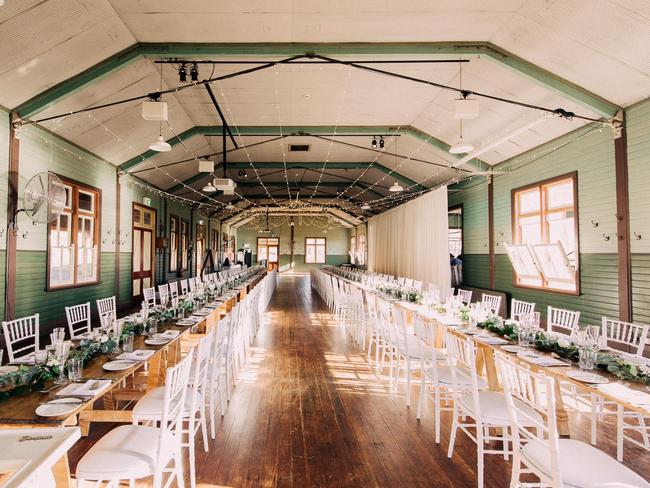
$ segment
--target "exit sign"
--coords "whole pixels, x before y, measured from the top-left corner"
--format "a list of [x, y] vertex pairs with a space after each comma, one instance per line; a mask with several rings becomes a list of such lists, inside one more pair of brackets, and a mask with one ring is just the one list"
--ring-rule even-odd
[[152, 205], [152, 201], [150, 197], [146, 197], [145, 195], [142, 200], [143, 204], [147, 206], [151, 206]]

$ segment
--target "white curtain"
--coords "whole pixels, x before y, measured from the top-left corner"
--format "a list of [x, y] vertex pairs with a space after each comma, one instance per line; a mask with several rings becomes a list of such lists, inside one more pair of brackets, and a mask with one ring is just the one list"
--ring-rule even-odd
[[421, 280], [426, 288], [427, 283], [436, 284], [447, 290], [451, 283], [448, 235], [448, 212], [447, 187], [442, 187], [379, 215], [368, 219], [368, 269], [372, 271]]

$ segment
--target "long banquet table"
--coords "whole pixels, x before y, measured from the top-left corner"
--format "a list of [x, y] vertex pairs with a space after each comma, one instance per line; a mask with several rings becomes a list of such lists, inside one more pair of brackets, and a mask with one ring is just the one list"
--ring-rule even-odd
[[[417, 313], [424, 321], [436, 321], [438, 325], [444, 327], [451, 332], [465, 338], [469, 337], [477, 344], [477, 365], [479, 373], [484, 371], [490, 390], [500, 390], [500, 384], [496, 366], [495, 354], [505, 354], [517, 361], [525, 364], [535, 371], [540, 371], [555, 378], [556, 392], [556, 413], [558, 432], [563, 436], [570, 436], [569, 420], [565, 405], [561, 384], [571, 384], [578, 390], [586, 394], [592, 394], [601, 396], [607, 401], [615, 403], [620, 413], [625, 409], [639, 414], [644, 417], [650, 417], [650, 394], [644, 385], [621, 380], [611, 374], [601, 370], [593, 371], [608, 379], [607, 388], [600, 388], [596, 385], [579, 381], [567, 376], [568, 371], [579, 371], [577, 364], [568, 362], [561, 366], [544, 366], [536, 365], [525, 357], [503, 350], [502, 345], [485, 343], [478, 335], [468, 335], [462, 332], [462, 326], [470, 325], [457, 319], [445, 316], [423, 306], [395, 299], [387, 296], [376, 290], [355, 281], [350, 280], [327, 270], [322, 270], [330, 275], [362, 289], [364, 293], [373, 293], [391, 302], [393, 306], [398, 306], [405, 310], [410, 322]], [[497, 337], [497, 335], [484, 329], [480, 335]], [[550, 354], [534, 351], [541, 356]], [[640, 401], [632, 401], [633, 396]], [[439, 338], [437, 346], [441, 347]], [[510, 346], [515, 342], [508, 342]]]
[[[216, 328], [220, 319], [224, 316], [256, 286], [266, 274], [266, 270], [262, 270], [216, 300], [221, 304], [191, 327], [179, 326], [172, 323], [158, 325], [158, 333], [176, 329], [180, 334], [162, 346], [145, 345], [145, 335], [134, 336], [134, 350], [153, 350], [154, 354], [144, 361], [135, 363], [128, 369], [112, 372], [103, 369], [104, 364], [114, 359], [107, 355], [101, 354], [91, 359], [83, 370], [83, 380], [112, 380], [109, 388], [81, 403], [79, 407], [61, 417], [40, 417], [35, 411], [41, 403], [52, 399], [50, 394], [34, 391], [23, 395], [11, 397], [0, 403], [0, 429], [13, 428], [31, 428], [79, 426], [82, 436], [87, 436], [91, 422], [107, 422], [128, 423], [132, 422], [132, 411], [124, 409], [118, 409], [116, 404], [117, 400], [136, 400], [149, 390], [161, 386], [164, 382], [167, 367], [173, 365], [180, 357], [182, 347], [198, 339], [208, 331]], [[69, 487], [70, 476], [67, 453], [55, 465], [53, 470], [58, 487]], [[134, 388], [125, 390], [124, 386], [131, 376]], [[142, 373], [143, 383], [137, 383], [137, 376]]]

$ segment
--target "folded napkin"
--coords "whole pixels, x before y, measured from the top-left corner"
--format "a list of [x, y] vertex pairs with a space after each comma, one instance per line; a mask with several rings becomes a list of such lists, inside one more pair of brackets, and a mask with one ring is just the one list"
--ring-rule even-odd
[[630, 388], [627, 386], [620, 383], [608, 383], [606, 384], [598, 385], [598, 390], [622, 401], [628, 403], [642, 407], [650, 409], [650, 394]]
[[145, 361], [151, 357], [156, 351], [150, 350], [135, 350], [131, 352], [125, 352], [116, 357], [117, 360], [138, 361]]
[[157, 333], [153, 335], [153, 338], [174, 338], [180, 335], [181, 331], [173, 329], [169, 329], [161, 333]]
[[72, 383], [59, 390], [54, 394], [57, 396], [93, 397], [102, 393], [111, 386], [112, 380], [91, 380], [81, 383]]

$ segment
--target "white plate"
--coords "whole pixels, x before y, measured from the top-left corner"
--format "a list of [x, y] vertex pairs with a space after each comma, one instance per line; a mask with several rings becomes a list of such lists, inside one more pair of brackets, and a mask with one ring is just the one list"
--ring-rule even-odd
[[482, 333], [483, 331], [480, 329], [457, 329], [459, 333], [460, 332], [467, 335], [477, 335]]
[[117, 360], [115, 361], [108, 362], [103, 365], [103, 369], [107, 371], [120, 371], [128, 369], [136, 364], [136, 363], [132, 361], [127, 361]]
[[188, 319], [182, 319], [178, 321], [177, 320], [176, 325], [181, 326], [192, 326], [197, 324], [197, 321]]
[[81, 399], [76, 398], [64, 397], [65, 398], [60, 398], [38, 406], [35, 411], [37, 415], [44, 417], [56, 417], [65, 415], [77, 409], [83, 402]]
[[0, 374], [7, 374], [13, 372], [18, 371], [18, 366], [8, 365], [4, 365], [6, 366], [0, 366]]
[[157, 346], [164, 345], [170, 342], [171, 339], [166, 339], [147, 338], [144, 342], [145, 344], [150, 345]]
[[610, 381], [606, 378], [597, 374], [585, 371], [566, 371], [566, 376], [577, 381], [592, 384], [605, 384]]
[[518, 353], [526, 349], [521, 346], [515, 345], [503, 345], [501, 350], [512, 353]]

